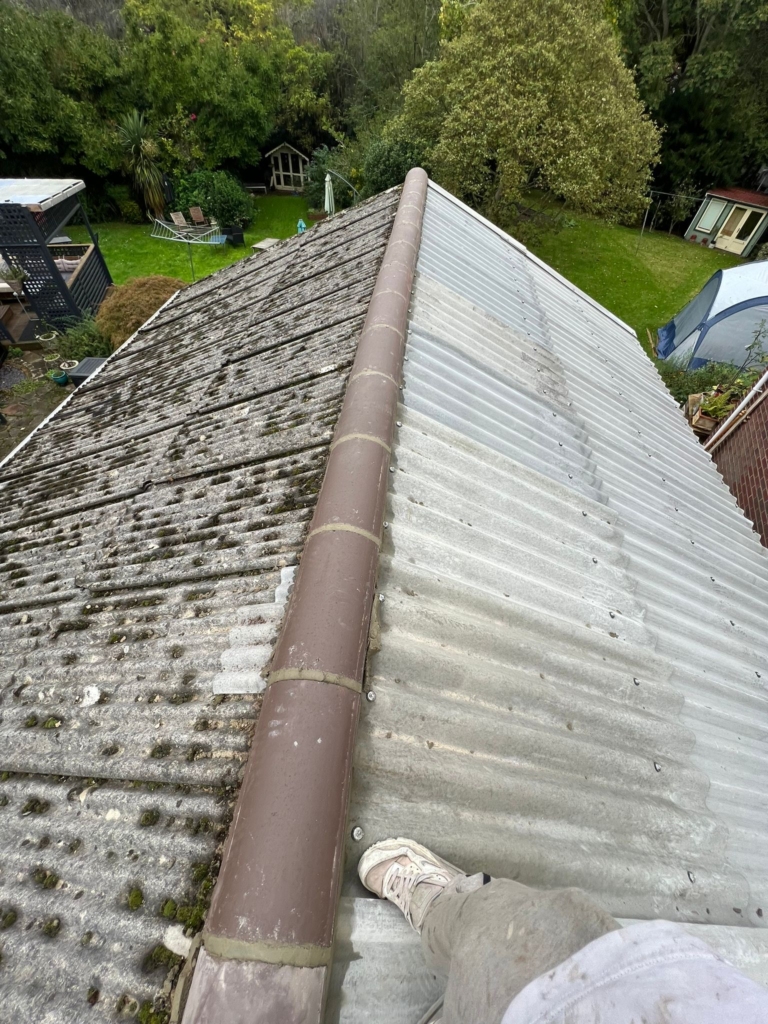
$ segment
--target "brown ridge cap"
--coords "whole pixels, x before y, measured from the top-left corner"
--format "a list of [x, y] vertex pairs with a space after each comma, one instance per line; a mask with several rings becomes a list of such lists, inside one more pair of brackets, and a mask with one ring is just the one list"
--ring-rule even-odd
[[270, 675], [204, 933], [204, 941], [184, 1015], [184, 1024], [261, 1024], [267, 1022], [318, 1024], [322, 1019], [341, 878], [354, 741], [358, 719], [388, 481], [388, 471], [401, 378], [409, 302], [419, 247], [428, 178], [422, 169], [412, 169], [407, 176], [382, 263], [374, 287], [293, 592], [273, 656]]

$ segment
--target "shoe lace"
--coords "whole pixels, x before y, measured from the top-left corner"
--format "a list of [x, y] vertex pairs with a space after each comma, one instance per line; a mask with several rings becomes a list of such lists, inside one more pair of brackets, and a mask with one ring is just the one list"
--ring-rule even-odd
[[418, 884], [425, 882], [436, 885], [445, 886], [449, 880], [445, 874], [437, 869], [429, 870], [420, 869], [414, 864], [403, 865], [396, 862], [388, 871], [383, 881], [382, 896], [394, 903], [404, 914], [409, 923], [414, 927], [414, 923], [411, 911], [413, 891]]

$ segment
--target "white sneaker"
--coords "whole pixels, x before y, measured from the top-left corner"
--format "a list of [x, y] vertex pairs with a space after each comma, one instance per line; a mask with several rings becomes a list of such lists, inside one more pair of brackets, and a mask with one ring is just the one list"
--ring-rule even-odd
[[377, 895], [394, 903], [403, 913], [411, 925], [420, 933], [427, 910], [434, 900], [456, 877], [463, 874], [459, 869], [414, 841], [402, 837], [382, 841], [371, 846], [361, 857], [358, 867], [359, 877], [364, 886]]

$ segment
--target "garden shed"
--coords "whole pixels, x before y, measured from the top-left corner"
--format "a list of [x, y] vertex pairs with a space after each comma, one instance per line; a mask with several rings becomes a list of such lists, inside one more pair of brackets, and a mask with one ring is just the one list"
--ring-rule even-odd
[[283, 143], [268, 152], [265, 156], [269, 163], [271, 175], [270, 186], [279, 192], [303, 192], [305, 181], [308, 177], [307, 172], [309, 158], [294, 147], [287, 143]]
[[711, 361], [746, 366], [760, 364], [762, 352], [768, 350], [768, 261], [760, 261], [717, 271], [694, 298], [670, 321], [658, 330], [657, 356], [666, 359], [674, 358], [693, 370]]
[[768, 193], [738, 188], [722, 188], [709, 190], [684, 235], [687, 240], [710, 247], [721, 249], [742, 256], [748, 256], [762, 239], [768, 226]]
[[[10, 179], [0, 179], [0, 314], [0, 340], [16, 342], [34, 339], [42, 326], [62, 326], [98, 309], [112, 280], [80, 199], [85, 186], [80, 179]], [[62, 231], [78, 216], [90, 235], [90, 243], [75, 244]]]

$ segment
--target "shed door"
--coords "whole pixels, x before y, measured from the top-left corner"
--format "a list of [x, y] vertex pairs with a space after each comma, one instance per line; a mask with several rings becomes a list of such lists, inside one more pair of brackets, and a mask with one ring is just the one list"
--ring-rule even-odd
[[764, 213], [741, 206], [735, 206], [726, 220], [719, 233], [716, 242], [716, 247], [738, 254], [742, 253], [764, 218]]

